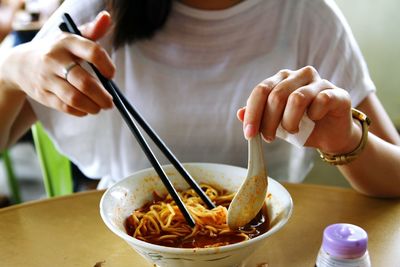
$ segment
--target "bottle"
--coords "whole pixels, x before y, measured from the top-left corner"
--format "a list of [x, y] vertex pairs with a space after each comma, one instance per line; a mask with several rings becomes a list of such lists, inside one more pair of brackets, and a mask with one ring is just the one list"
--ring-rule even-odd
[[370, 257], [367, 249], [368, 237], [366, 231], [358, 226], [350, 224], [341, 223], [339, 224], [334, 224], [326, 227], [323, 233], [323, 238], [321, 247], [318, 255], [315, 267], [371, 267]]

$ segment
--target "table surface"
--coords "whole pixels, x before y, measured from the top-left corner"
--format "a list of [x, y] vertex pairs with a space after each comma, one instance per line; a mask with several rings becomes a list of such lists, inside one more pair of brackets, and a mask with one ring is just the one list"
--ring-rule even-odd
[[[42, 267], [47, 266], [69, 267], [74, 266], [145, 266], [152, 266], [138, 254], [124, 241], [112, 233], [103, 223], [99, 214], [99, 201], [104, 191], [90, 191], [72, 195], [22, 204], [0, 210], [0, 265], [9, 267], [18, 266]], [[400, 200], [368, 198], [348, 189], [302, 184], [284, 184], [292, 196], [294, 203], [294, 213], [285, 227], [268, 239], [254, 254], [245, 266], [260, 266], [264, 263], [268, 263], [270, 267], [307, 266], [314, 266], [316, 256], [321, 243], [323, 229], [330, 224], [344, 222], [359, 225], [367, 231], [369, 236], [369, 251], [373, 266], [400, 266]]]

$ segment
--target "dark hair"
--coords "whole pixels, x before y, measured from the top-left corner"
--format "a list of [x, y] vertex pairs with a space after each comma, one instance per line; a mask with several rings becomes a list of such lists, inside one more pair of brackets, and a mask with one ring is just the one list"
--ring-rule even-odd
[[165, 23], [170, 12], [173, 0], [109, 0], [109, 8], [113, 18], [114, 26], [113, 44], [115, 48], [117, 48], [126, 43], [130, 43], [138, 40], [151, 38]]

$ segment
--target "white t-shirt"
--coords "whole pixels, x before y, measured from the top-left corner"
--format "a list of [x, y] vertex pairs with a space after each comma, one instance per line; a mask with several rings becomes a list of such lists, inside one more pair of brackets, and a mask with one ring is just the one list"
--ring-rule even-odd
[[[243, 136], [242, 126], [236, 117], [236, 110], [243, 106], [255, 85], [282, 69], [298, 69], [307, 65], [315, 66], [322, 77], [349, 91], [353, 106], [357, 106], [363, 98], [375, 89], [360, 51], [344, 18], [332, 0], [247, 0], [227, 9], [219, 11], [197, 10], [176, 2], [165, 27], [150, 40], [142, 41], [113, 50], [108, 36], [100, 41], [110, 54], [116, 66], [117, 72], [114, 80], [121, 90], [170, 148], [181, 162], [206, 162], [223, 163], [245, 167], [247, 163], [247, 143]], [[136, 171], [151, 166], [116, 109], [104, 111], [97, 115], [78, 118], [55, 111], [31, 101], [36, 114], [61, 150], [90, 177], [108, 177], [108, 182], [112, 183]], [[301, 182], [311, 168], [315, 153], [312, 149], [298, 148], [282, 140], [277, 140], [270, 144], [265, 144], [265, 154], [270, 176], [276, 179], [294, 182]], [[92, 0], [83, 1], [67, 0], [42, 29], [36, 38], [50, 38], [59, 33], [58, 26], [62, 12], [69, 12], [78, 25], [90, 21], [104, 7], [102, 1]], [[153, 145], [155, 153], [162, 163], [167, 162]]]

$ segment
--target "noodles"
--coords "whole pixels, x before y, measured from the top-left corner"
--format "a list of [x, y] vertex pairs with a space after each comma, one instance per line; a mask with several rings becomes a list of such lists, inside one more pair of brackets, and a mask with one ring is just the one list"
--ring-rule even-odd
[[194, 190], [190, 189], [179, 193], [188, 210], [196, 222], [196, 226], [192, 229], [186, 222], [178, 207], [170, 195], [163, 198], [154, 193], [154, 200], [143, 207], [136, 210], [126, 219], [126, 227], [128, 234], [138, 239], [151, 243], [170, 247], [193, 248], [200, 248], [222, 246], [243, 241], [261, 234], [268, 229], [269, 223], [265, 214], [260, 213], [258, 217], [249, 225], [242, 229], [234, 231], [230, 230], [226, 222], [227, 213], [227, 209], [235, 193], [228, 194], [225, 190], [219, 190], [209, 185], [201, 184], [201, 187], [212, 201], [216, 204], [216, 208], [209, 210]]

